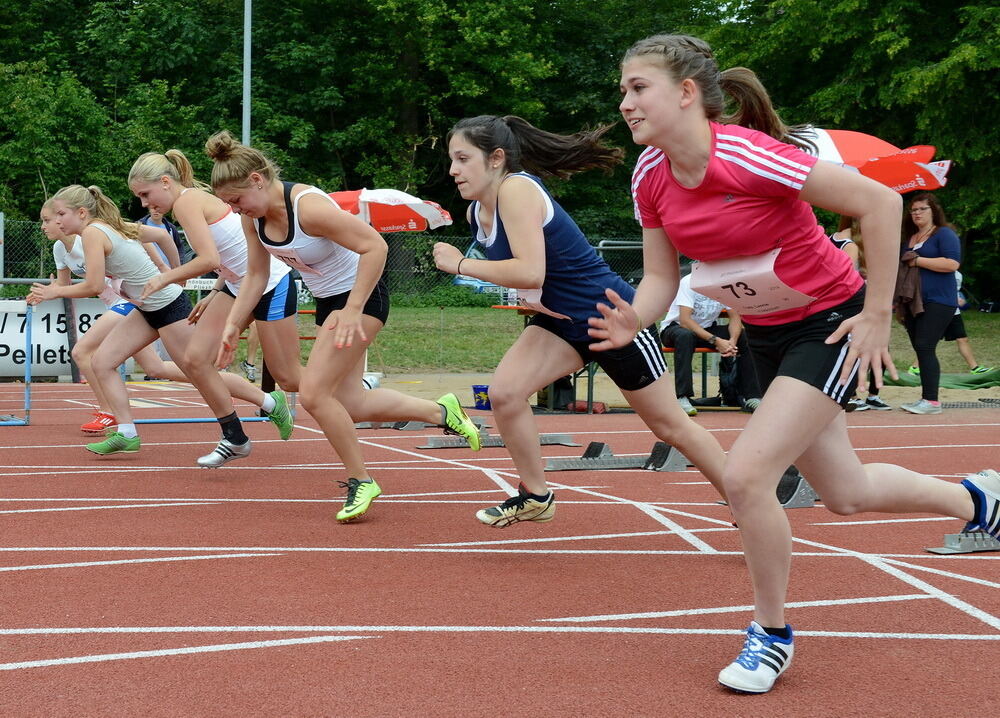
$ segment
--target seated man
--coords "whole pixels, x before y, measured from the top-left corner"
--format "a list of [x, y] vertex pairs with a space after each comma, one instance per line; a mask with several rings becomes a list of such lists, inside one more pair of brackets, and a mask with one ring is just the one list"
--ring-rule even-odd
[[737, 397], [730, 399], [750, 413], [760, 404], [760, 393], [739, 315], [732, 309], [727, 310], [730, 325], [719, 325], [717, 320], [724, 308], [722, 304], [691, 290], [689, 275], [681, 278], [676, 296], [660, 327], [663, 346], [674, 349], [674, 373], [676, 394], [682, 407], [690, 417], [698, 413], [690, 401], [694, 394], [691, 363], [696, 347], [714, 348], [721, 354], [720, 379], [735, 369]]

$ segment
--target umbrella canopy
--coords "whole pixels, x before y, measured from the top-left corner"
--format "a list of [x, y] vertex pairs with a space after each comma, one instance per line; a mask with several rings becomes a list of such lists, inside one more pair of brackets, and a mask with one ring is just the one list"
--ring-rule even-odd
[[811, 128], [805, 136], [817, 146], [816, 154], [821, 159], [850, 167], [902, 194], [911, 191], [936, 189], [946, 185], [951, 160], [932, 161], [935, 151], [934, 146], [920, 145], [902, 149], [871, 135], [854, 131]]
[[363, 189], [350, 191], [334, 192], [328, 194], [343, 209], [357, 215], [380, 232], [422, 231], [452, 224], [452, 219], [449, 213], [436, 203], [423, 200], [401, 191], [392, 189]]

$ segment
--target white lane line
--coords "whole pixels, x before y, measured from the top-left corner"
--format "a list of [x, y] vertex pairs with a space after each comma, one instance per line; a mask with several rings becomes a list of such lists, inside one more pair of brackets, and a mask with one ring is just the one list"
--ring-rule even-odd
[[[543, 622], [588, 622], [644, 619], [749, 612], [754, 610], [754, 605], [739, 605], [706, 608], [620, 614], [606, 614], [553, 618], [534, 619]], [[928, 594], [915, 594], [871, 597], [793, 602], [786, 603], [784, 608], [797, 608], [831, 606], [845, 606], [929, 599], [934, 598]]]
[[281, 553], [233, 553], [227, 554], [196, 556], [186, 556], [159, 558], [125, 559], [117, 560], [48, 564], [0, 567], [0, 572], [14, 572], [18, 571], [52, 569], [135, 564], [184, 561], [210, 560], [232, 558], [281, 556]]
[[483, 541], [418, 544], [422, 546], [437, 547], [460, 546], [472, 546], [495, 545], [566, 541], [589, 540], [613, 538], [625, 538], [662, 535], [670, 535], [670, 531], [649, 531], [641, 532], [606, 534], [549, 537]]
[[[603, 499], [609, 499], [620, 502], [625, 505], [632, 506], [667, 528], [679, 538], [688, 543], [702, 553], [719, 553], [714, 547], [702, 540], [689, 530], [662, 515], [660, 511], [665, 511], [647, 503], [566, 485], [553, 482], [548, 483], [553, 487]], [[711, 519], [704, 519], [708, 521], [715, 521]]]
[[962, 574], [942, 570], [897, 560], [882, 558], [886, 563], [914, 570], [926, 572], [993, 588], [1000, 588], [1000, 583], [993, 582]]
[[84, 506], [74, 507], [70, 506], [32, 509], [0, 510], [0, 514], [13, 514], [47, 512], [80, 511], [120, 509], [127, 509], [161, 507], [190, 506], [206, 505], [204, 506], [217, 505], [214, 501], [203, 501], [201, 502], [156, 503], [142, 504], [118, 505], [94, 506]]
[[[641, 556], [704, 556], [704, 552], [695, 550], [674, 550], [652, 549], [648, 550], [552, 549], [505, 549], [452, 547], [322, 547], [210, 546], [46, 546], [14, 547], [0, 546], [0, 553], [40, 553], [44, 552], [63, 553], [75, 552], [94, 553], [127, 552], [269, 552], [292, 553], [432, 553], [538, 555], [608, 555]], [[1000, 555], [983, 553], [960, 555], [886, 553], [868, 555], [883, 559], [942, 561], [950, 563], [961, 561], [987, 562], [1000, 561]], [[848, 553], [825, 551], [794, 551], [791, 556], [798, 558], [843, 559], [853, 557]], [[743, 556], [743, 551], [716, 551], [717, 556]]]
[[878, 520], [844, 521], [822, 522], [815, 522], [809, 525], [820, 526], [843, 526], [874, 525], [900, 523], [915, 523], [926, 522], [949, 521], [960, 521], [951, 517], [936, 517], [916, 518], [882, 519]]
[[878, 556], [872, 555], [798, 538], [793, 537], [793, 541], [806, 545], [826, 549], [851, 556], [880, 570], [917, 589], [925, 592], [957, 610], [983, 622], [995, 630], [1000, 631], [1000, 617], [995, 616], [893, 566]]
[[108, 654], [100, 654], [0, 664], [0, 670], [11, 670], [124, 660], [241, 650], [355, 640], [374, 638], [376, 636], [317, 636], [313, 637], [202, 646]]
[[[507, 626], [386, 625], [302, 626], [259, 625], [255, 626], [183, 626], [16, 628], [0, 629], [0, 636], [33, 635], [146, 634], [199, 633], [410, 633], [462, 633], [609, 634], [635, 634], [688, 636], [745, 635], [746, 628], [707, 628], [661, 627], [549, 625]], [[982, 641], [1000, 641], [1000, 634], [963, 634], [802, 630], [795, 633], [800, 636], [845, 638]], [[351, 638], [373, 638], [378, 636], [351, 636]]]

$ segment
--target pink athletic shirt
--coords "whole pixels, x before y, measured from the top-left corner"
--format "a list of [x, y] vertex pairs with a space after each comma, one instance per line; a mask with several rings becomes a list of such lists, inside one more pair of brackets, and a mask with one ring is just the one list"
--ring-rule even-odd
[[751, 324], [774, 325], [797, 321], [850, 299], [864, 284], [849, 257], [830, 242], [809, 204], [797, 198], [805, 181], [818, 159], [791, 145], [782, 143], [763, 133], [739, 126], [711, 122], [712, 144], [706, 175], [696, 188], [683, 187], [672, 175], [669, 158], [660, 150], [649, 146], [641, 153], [633, 174], [632, 187], [636, 216], [643, 228], [662, 228], [678, 252], [698, 261], [757, 255], [781, 247], [774, 273], [788, 286], [817, 299], [804, 307], [758, 315], [742, 315]]

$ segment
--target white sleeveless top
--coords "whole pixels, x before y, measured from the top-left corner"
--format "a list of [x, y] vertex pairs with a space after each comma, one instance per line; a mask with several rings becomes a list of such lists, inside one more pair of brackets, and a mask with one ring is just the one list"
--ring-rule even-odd
[[254, 219], [258, 235], [264, 247], [274, 256], [299, 271], [308, 289], [317, 298], [330, 297], [350, 291], [354, 286], [359, 258], [357, 253], [326, 238], [309, 235], [302, 230], [298, 220], [298, 205], [300, 198], [308, 194], [319, 194], [340, 210], [339, 205], [323, 191], [315, 187], [309, 187], [298, 194], [293, 200], [290, 195], [294, 183], [283, 182], [288, 220], [288, 234], [283, 242], [277, 243], [266, 237], [264, 218]]
[[[82, 238], [76, 234], [71, 250], [66, 250], [64, 242], [56, 240], [53, 245], [53, 255], [57, 270], [67, 269], [77, 277], [86, 278], [85, 259]], [[127, 301], [119, 294], [120, 281], [105, 277], [105, 289], [98, 295], [108, 308]]]
[[[215, 222], [207, 224], [219, 254], [220, 262], [216, 270], [219, 276], [224, 279], [228, 288], [234, 295], [238, 295], [239, 287], [247, 271], [247, 252], [246, 237], [239, 217], [227, 206], [225, 215]], [[275, 258], [271, 257], [269, 278], [264, 293], [273, 289], [291, 269]], [[186, 188], [181, 191], [181, 195], [193, 188]]]
[[141, 294], [146, 283], [153, 277], [158, 275], [159, 271], [147, 253], [141, 242], [127, 239], [105, 224], [95, 222], [89, 225], [103, 231], [112, 244], [112, 250], [105, 258], [105, 272], [108, 277], [121, 280], [121, 293], [127, 300], [136, 303], [142, 311], [154, 311], [168, 305], [180, 295], [182, 290], [177, 284], [170, 284], [151, 295], [144, 301], [140, 301]]

